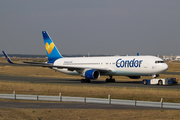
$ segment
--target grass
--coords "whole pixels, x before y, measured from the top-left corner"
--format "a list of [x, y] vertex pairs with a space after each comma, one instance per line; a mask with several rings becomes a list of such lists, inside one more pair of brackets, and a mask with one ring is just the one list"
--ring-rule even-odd
[[179, 90], [169, 89], [163, 89], [143, 88], [138, 88], [134, 87], [130, 88], [124, 87], [117, 87], [97, 86], [99, 87], [91, 86], [86, 86], [82, 85], [78, 86], [61, 84], [46, 84], [30, 83], [4, 82], [0, 82], [0, 89], [1, 93], [8, 93], [12, 94], [13, 91], [16, 91], [16, 94], [25, 94], [44, 95], [51, 95], [58, 96], [61, 91], [62, 96], [66, 96], [85, 97], [106, 98], [107, 98], [108, 94], [109, 96], [110, 94], [112, 99], [121, 99], [136, 100], [155, 101], [160, 101], [161, 98], [165, 98], [162, 100], [165, 102], [175, 102], [180, 103], [180, 92]]
[[49, 119], [58, 120], [62, 120], [60, 119], [66, 120], [70, 120], [74, 119], [79, 120], [95, 120], [93, 119], [102, 120], [127, 120], [153, 120], [163, 120], [176, 119], [174, 120], [180, 119], [179, 117], [180, 111], [178, 110], [115, 110], [109, 109], [105, 110], [99, 109], [0, 109], [0, 120], [8, 119], [15, 120], [39, 120], [37, 119], [46, 120], [51, 120]]

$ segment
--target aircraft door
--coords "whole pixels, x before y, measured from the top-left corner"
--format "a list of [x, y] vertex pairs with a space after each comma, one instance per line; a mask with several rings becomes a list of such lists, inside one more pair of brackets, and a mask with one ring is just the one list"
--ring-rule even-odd
[[144, 68], [148, 68], [148, 61], [146, 60], [144, 60], [143, 65]]

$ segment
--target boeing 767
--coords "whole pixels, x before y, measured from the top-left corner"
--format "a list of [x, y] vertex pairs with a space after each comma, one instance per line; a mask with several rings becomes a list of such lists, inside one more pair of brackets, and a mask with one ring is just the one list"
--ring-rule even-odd
[[9, 58], [7, 54], [3, 51], [3, 53], [9, 63], [14, 64], [26, 65], [35, 66], [47, 67], [60, 72], [71, 75], [79, 75], [85, 78], [81, 80], [82, 84], [84, 82], [90, 82], [90, 80], [94, 80], [98, 79], [101, 75], [103, 75], [111, 77], [106, 79], [106, 82], [115, 82], [115, 80], [112, 76], [126, 76], [133, 79], [137, 79], [141, 77], [142, 76], [160, 76], [158, 75], [164, 72], [168, 69], [168, 66], [161, 58], [153, 56], [117, 56], [97, 57], [70, 57], [66, 58], [61, 55], [54, 43], [46, 31], [42, 31], [43, 38], [44, 40], [44, 44], [46, 51], [48, 59], [48, 62], [44, 63], [29, 62], [19, 63], [15, 63]]

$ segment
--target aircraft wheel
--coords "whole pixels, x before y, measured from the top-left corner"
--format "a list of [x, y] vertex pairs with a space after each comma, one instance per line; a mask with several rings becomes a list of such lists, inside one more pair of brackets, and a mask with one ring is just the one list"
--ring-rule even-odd
[[163, 84], [162, 80], [159, 80], [158, 83], [159, 85], [163, 85]]
[[107, 84], [109, 81], [108, 77], [106, 80]]
[[81, 83], [84, 83], [84, 79], [81, 79]]
[[90, 83], [90, 79], [87, 79], [86, 82], [89, 83]]
[[90, 79], [81, 79], [81, 83], [90, 83]]
[[113, 79], [108, 79], [107, 77], [106, 81], [107, 83], [110, 82], [115, 82], [115, 81], [114, 77]]
[[147, 85], [147, 81], [145, 79], [143, 82], [144, 85]]

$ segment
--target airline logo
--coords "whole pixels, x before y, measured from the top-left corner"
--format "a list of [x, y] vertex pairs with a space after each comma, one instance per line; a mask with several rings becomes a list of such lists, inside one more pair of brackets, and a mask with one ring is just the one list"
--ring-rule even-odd
[[47, 42], [45, 45], [45, 49], [47, 50], [48, 54], [52, 54], [51, 53], [54, 48], [54, 43], [52, 42], [51, 41], [50, 46]]
[[143, 60], [136, 60], [135, 58], [132, 60], [126, 60], [118, 59], [116, 62], [116, 67], [120, 68], [124, 68], [129, 67], [131, 68], [134, 67], [138, 68], [136, 67], [141, 67], [141, 64]]

